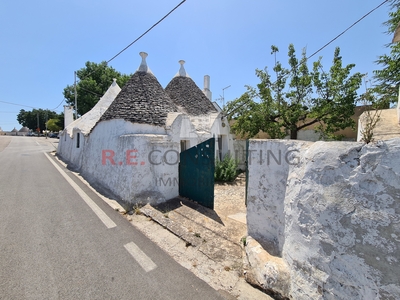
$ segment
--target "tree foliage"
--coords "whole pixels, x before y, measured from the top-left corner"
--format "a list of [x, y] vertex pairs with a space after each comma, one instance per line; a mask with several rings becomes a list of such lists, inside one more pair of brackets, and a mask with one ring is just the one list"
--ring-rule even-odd
[[361, 73], [350, 74], [354, 64], [343, 66], [339, 47], [334, 50], [333, 64], [328, 73], [324, 72], [322, 67], [321, 58], [313, 64], [312, 70], [308, 69], [306, 52], [303, 51], [300, 59], [296, 58], [295, 47], [291, 44], [288, 51], [290, 69], [284, 68], [282, 64], [276, 60], [276, 55], [279, 49], [273, 45], [271, 54], [275, 55], [275, 65], [273, 69], [275, 76], [274, 80], [266, 67], [263, 71], [257, 68], [256, 73], [260, 81], [256, 88], [251, 87], [239, 98], [227, 104], [226, 112], [230, 120], [234, 119], [232, 129], [237, 135], [253, 137], [261, 130], [267, 133], [272, 138], [282, 138], [289, 134], [291, 139], [297, 139], [298, 131], [312, 125], [325, 138], [340, 139], [335, 133], [339, 130], [355, 125], [351, 117], [354, 113], [354, 109], [357, 101], [357, 90], [361, 84], [362, 77]]
[[[79, 81], [77, 84], [77, 98], [78, 114], [82, 115], [89, 111], [95, 105], [108, 89], [112, 83], [114, 78], [117, 79], [117, 83], [121, 88], [128, 81], [131, 76], [122, 74], [111, 67], [105, 62], [98, 64], [91, 62], [86, 62], [85, 67], [77, 71], [77, 77]], [[74, 85], [68, 85], [64, 90], [63, 94], [68, 104], [74, 107], [75, 103]]]
[[[389, 43], [385, 46], [390, 50], [389, 54], [386, 54], [379, 56], [376, 62], [382, 69], [374, 71], [374, 78], [376, 82], [373, 92], [377, 94], [381, 102], [388, 103], [393, 103], [397, 102], [398, 92], [400, 80], [400, 43]], [[400, 21], [400, 0], [391, 0], [391, 10], [389, 13], [389, 19], [383, 23], [387, 28], [387, 34], [390, 36], [387, 41], [391, 41], [394, 33]]]
[[47, 128], [48, 130], [53, 132], [57, 132], [63, 129], [62, 125], [61, 127], [60, 125], [59, 127], [60, 121], [59, 119], [49, 119], [47, 122]]
[[[38, 109], [34, 109], [31, 111], [26, 111], [22, 108], [17, 116], [17, 121], [23, 126], [35, 131], [36, 131], [38, 127], [42, 132], [46, 127], [46, 121], [52, 119], [58, 120], [57, 125], [63, 129], [63, 114], [57, 114], [56, 112], [49, 110]], [[38, 120], [39, 122], [39, 127], [38, 126]]]

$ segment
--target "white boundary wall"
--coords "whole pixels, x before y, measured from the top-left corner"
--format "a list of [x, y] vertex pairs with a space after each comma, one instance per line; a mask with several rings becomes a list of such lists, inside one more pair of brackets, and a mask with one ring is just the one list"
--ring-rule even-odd
[[285, 296], [295, 299], [400, 299], [400, 193], [400, 138], [367, 145], [354, 142], [320, 142], [312, 143], [296, 141], [274, 140], [250, 140], [250, 148], [247, 221], [249, 235], [253, 237], [271, 254], [282, 258], [288, 265], [290, 272], [290, 292]]

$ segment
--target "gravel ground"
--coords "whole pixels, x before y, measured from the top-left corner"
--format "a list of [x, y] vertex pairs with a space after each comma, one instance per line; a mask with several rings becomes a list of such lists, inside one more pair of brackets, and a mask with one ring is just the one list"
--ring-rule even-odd
[[234, 182], [230, 183], [216, 183], [214, 189], [215, 203], [215, 210], [218, 215], [226, 217], [229, 215], [240, 213], [246, 213], [245, 198], [245, 173], [241, 173], [238, 177]]

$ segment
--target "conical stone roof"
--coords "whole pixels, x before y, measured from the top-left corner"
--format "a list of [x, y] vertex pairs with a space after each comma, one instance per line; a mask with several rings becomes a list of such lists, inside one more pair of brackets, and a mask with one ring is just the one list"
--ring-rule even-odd
[[102, 116], [117, 96], [121, 89], [117, 83], [115, 78], [112, 83], [106, 92], [100, 99], [92, 109], [82, 116], [68, 125], [65, 129], [72, 138], [74, 128], [79, 129], [84, 135], [88, 135]]
[[214, 106], [195, 83], [188, 75], [183, 67], [184, 61], [178, 61], [181, 65], [180, 69], [178, 73], [169, 83], [166, 87], [165, 90], [176, 106], [182, 111], [190, 115], [203, 115], [214, 112], [218, 112]]
[[100, 119], [100, 121], [115, 119], [123, 119], [132, 123], [147, 124], [159, 126], [165, 125], [168, 113], [171, 112], [177, 112], [178, 110], [160, 84], [156, 78], [148, 68], [145, 59], [147, 54], [141, 51], [142, 63], [139, 68], [124, 86], [114, 101]]
[[[23, 127], [18, 131], [21, 132], [29, 132], [29, 128], [25, 127]], [[1, 127], [0, 130], [1, 132]]]

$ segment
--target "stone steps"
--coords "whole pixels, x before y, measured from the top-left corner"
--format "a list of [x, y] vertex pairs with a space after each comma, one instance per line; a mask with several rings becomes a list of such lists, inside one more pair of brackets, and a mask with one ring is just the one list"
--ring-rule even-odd
[[165, 203], [153, 207], [148, 204], [141, 208], [141, 212], [155, 221], [179, 237], [186, 242], [188, 246], [198, 247], [199, 250], [212, 260], [220, 262], [225, 261], [241, 261], [242, 257], [242, 250], [238, 236], [238, 232], [243, 231], [243, 224], [233, 220], [222, 220], [216, 212], [184, 198], [175, 198]]

